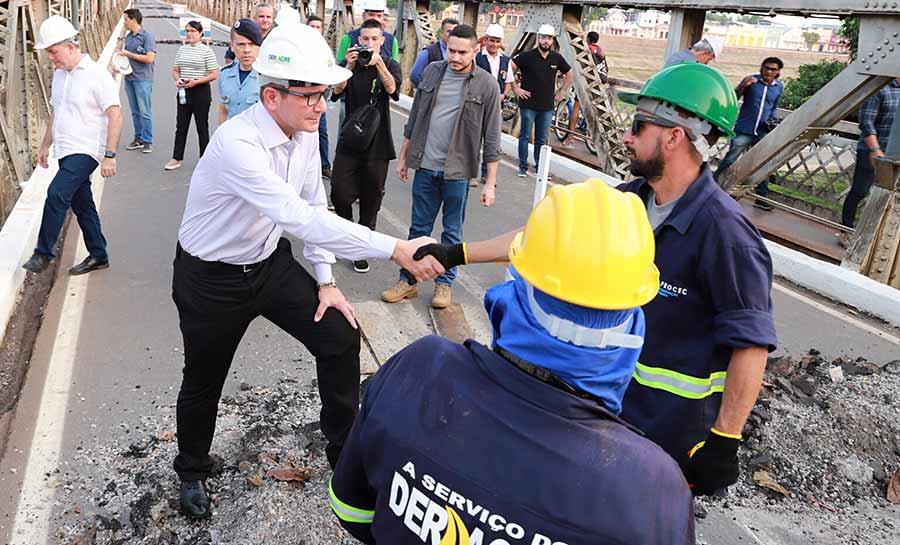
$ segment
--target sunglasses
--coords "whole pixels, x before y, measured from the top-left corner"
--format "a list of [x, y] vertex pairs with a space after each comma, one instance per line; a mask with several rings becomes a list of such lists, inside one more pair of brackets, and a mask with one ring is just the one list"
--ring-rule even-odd
[[679, 127], [683, 129], [691, 140], [693, 140], [693, 136], [690, 130], [668, 119], [659, 116], [648, 114], [636, 113], [632, 121], [630, 130], [633, 136], [638, 136], [646, 124], [651, 124], [663, 127], [670, 128]]
[[780, 71], [780, 68], [776, 66], [762, 66], [763, 70], [772, 71]]
[[307, 99], [305, 104], [310, 107], [314, 106], [320, 102], [323, 98], [326, 102], [330, 99], [334, 91], [333, 87], [329, 86], [323, 91], [311, 93], [303, 93], [279, 87], [277, 88], [281, 91], [287, 94]]

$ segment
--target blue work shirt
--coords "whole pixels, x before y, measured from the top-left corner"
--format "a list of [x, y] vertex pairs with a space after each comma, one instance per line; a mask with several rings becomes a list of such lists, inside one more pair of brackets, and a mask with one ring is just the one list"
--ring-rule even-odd
[[243, 82], [240, 81], [239, 68], [239, 63], [236, 61], [220, 71], [218, 83], [220, 102], [225, 105], [228, 112], [228, 120], [242, 112], [259, 101], [259, 86], [257, 72], [252, 69]]
[[767, 132], [766, 124], [769, 119], [777, 117], [777, 109], [784, 87], [780, 80], [776, 79], [770, 84], [763, 83], [761, 74], [755, 74], [757, 81], [745, 88], [742, 98], [742, 104], [734, 130], [739, 133], [757, 136], [760, 132]]
[[[622, 418], [640, 429], [681, 464], [686, 463], [688, 451], [707, 436], [718, 415], [727, 369], [734, 349], [762, 346], [774, 351], [777, 340], [772, 311], [771, 291], [773, 275], [771, 258], [758, 231], [746, 216], [741, 206], [717, 185], [708, 166], [704, 164], [699, 177], [688, 187], [667, 219], [655, 230], [656, 252], [655, 262], [660, 272], [660, 289], [657, 297], [643, 307], [646, 320], [646, 336], [641, 356], [623, 402]], [[637, 193], [645, 203], [651, 188], [643, 178], [619, 186], [620, 190]]]
[[[154, 35], [143, 27], [135, 34], [130, 31], [126, 33], [124, 45], [125, 50], [136, 54], [143, 55], [148, 53], [157, 51], [155, 39]], [[153, 80], [154, 74], [154, 63], [145, 63], [129, 58], [129, 61], [133, 72], [124, 76], [124, 80]]]
[[900, 104], [900, 82], [894, 79], [877, 93], [864, 101], [860, 108], [858, 117], [860, 134], [858, 149], [862, 151], [868, 152], [868, 146], [865, 142], [864, 136], [876, 135], [879, 145], [882, 149], [886, 149], [894, 118]]
[[342, 525], [356, 538], [367, 544], [398, 545], [432, 543], [613, 544], [678, 545], [695, 544], [692, 498], [681, 471], [671, 458], [594, 401], [577, 397], [532, 377], [487, 348], [470, 339], [461, 345], [436, 336], [421, 338], [394, 356], [373, 376], [359, 414], [342, 451], [329, 487], [330, 502]]
[[[429, 54], [427, 48], [423, 48], [418, 54], [410, 73], [410, 79], [414, 87], [418, 86], [421, 80], [423, 72], [430, 62], [429, 61]], [[440, 50], [441, 48], [442, 59], [446, 59], [447, 55], [447, 47], [443, 40], [439, 40]]]

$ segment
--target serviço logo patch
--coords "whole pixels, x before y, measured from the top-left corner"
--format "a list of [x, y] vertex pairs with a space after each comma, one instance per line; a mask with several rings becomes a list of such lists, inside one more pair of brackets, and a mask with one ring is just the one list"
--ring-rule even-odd
[[291, 57], [289, 56], [277, 55], [273, 54], [269, 54], [268, 58], [269, 62], [276, 63], [291, 63]]

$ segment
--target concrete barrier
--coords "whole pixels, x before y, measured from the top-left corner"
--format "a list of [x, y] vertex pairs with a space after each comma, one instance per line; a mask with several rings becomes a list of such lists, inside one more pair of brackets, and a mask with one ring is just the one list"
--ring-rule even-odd
[[[765, 241], [772, 257], [775, 275], [838, 302], [852, 307], [896, 326], [900, 326], [900, 291], [838, 266], [823, 262], [770, 241]], [[613, 187], [623, 182], [622, 181], [585, 165], [554, 153], [551, 163], [550, 173], [554, 176], [570, 182], [582, 181], [591, 178], [600, 178]], [[517, 157], [518, 139], [504, 133], [501, 137], [501, 148], [503, 153], [513, 158]], [[401, 94], [398, 106], [408, 112], [411, 108], [413, 99]], [[533, 146], [529, 144], [529, 156], [533, 155]]]
[[[44, 202], [49, 185], [56, 173], [58, 166], [56, 160], [51, 160], [48, 169], [37, 167], [27, 182], [22, 183], [23, 190], [9, 216], [0, 230], [0, 337], [4, 336], [7, 324], [15, 309], [27, 273], [21, 266], [31, 255], [35, 247], [41, 222]], [[117, 46], [117, 38], [122, 32], [124, 22], [121, 16], [111, 36], [97, 61], [101, 65], [108, 66]], [[115, 80], [120, 83], [121, 75]], [[94, 174], [99, 176], [99, 168]]]

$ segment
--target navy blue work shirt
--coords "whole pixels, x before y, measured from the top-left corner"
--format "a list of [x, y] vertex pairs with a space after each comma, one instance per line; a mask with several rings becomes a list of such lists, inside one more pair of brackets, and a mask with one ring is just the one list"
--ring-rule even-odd
[[[643, 307], [646, 319], [646, 337], [639, 361], [623, 402], [622, 418], [640, 429], [681, 464], [686, 463], [688, 451], [707, 436], [718, 415], [728, 366], [734, 349], [760, 347], [774, 350], [777, 340], [772, 310], [771, 291], [773, 275], [771, 258], [758, 231], [746, 216], [740, 205], [717, 185], [708, 166], [704, 164], [699, 176], [681, 197], [670, 215], [655, 231], [656, 251], [655, 263], [660, 271], [659, 295]], [[618, 186], [620, 190], [636, 193], [646, 202], [651, 188], [644, 178]]]
[[[124, 46], [125, 50], [136, 54], [143, 55], [153, 52], [157, 52], [157, 48], [154, 35], [142, 26], [137, 33], [127, 32], [125, 37]], [[154, 63], [145, 63], [129, 58], [129, 61], [132, 68], [132, 73], [124, 76], [124, 80], [153, 80], [154, 76]]]
[[364, 402], [339, 459], [329, 486], [330, 503], [344, 528], [364, 543], [389, 545], [455, 543], [546, 545], [630, 544], [653, 545], [683, 545], [695, 543], [692, 497], [679, 467], [658, 446], [645, 439], [597, 403], [571, 395], [530, 376], [485, 347], [469, 339], [463, 346], [433, 335], [418, 340], [391, 358], [372, 378]]
[[757, 81], [745, 88], [742, 98], [743, 102], [734, 128], [735, 132], [756, 136], [767, 131], [766, 124], [769, 119], [777, 117], [777, 108], [785, 86], [776, 78], [770, 85], [764, 82], [761, 74], [755, 74]]

